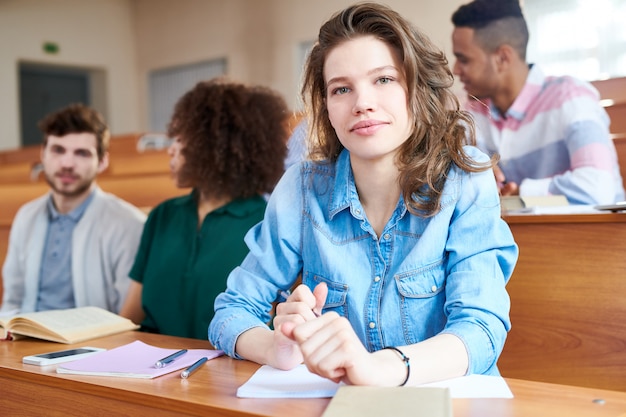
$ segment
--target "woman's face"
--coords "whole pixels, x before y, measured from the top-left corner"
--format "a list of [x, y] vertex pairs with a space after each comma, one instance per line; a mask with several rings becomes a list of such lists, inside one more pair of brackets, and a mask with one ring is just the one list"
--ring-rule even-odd
[[171, 174], [176, 183], [176, 187], [183, 188], [188, 185], [181, 183], [180, 174], [185, 162], [185, 159], [181, 152], [184, 147], [180, 137], [176, 137], [168, 149], [168, 154], [170, 157], [170, 161], [169, 165]]
[[402, 64], [398, 52], [386, 43], [370, 35], [343, 42], [330, 51], [325, 62], [324, 77], [327, 88], [326, 95], [326, 103], [330, 121], [342, 145], [349, 150], [353, 163], [358, 160], [370, 162], [385, 160], [393, 161], [398, 150], [411, 134], [412, 128], [412, 119], [408, 113], [407, 86]]

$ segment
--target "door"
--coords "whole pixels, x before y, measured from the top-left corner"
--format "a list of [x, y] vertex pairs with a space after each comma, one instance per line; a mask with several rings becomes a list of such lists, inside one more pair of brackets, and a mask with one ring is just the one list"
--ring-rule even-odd
[[90, 106], [89, 81], [89, 71], [80, 69], [29, 65], [20, 65], [20, 111], [22, 136], [21, 141], [22, 146], [42, 144], [42, 135], [37, 126], [39, 121], [48, 114], [72, 103], [83, 103]]

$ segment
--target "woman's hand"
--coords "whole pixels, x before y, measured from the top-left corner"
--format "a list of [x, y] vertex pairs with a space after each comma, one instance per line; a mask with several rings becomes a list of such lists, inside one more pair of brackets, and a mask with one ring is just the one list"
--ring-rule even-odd
[[371, 353], [366, 350], [347, 319], [332, 311], [316, 318], [314, 311], [322, 306], [327, 294], [326, 284], [319, 284], [311, 294], [310, 290], [298, 287], [281, 310], [280, 328], [275, 331], [298, 346], [305, 364], [311, 372], [335, 381], [355, 385], [386, 386], [398, 386], [406, 374], [406, 368], [395, 352], [387, 350]]
[[283, 326], [282, 330], [287, 337], [291, 338], [298, 343], [303, 356], [304, 363], [311, 372], [335, 381], [353, 385], [380, 386], [397, 386], [402, 383], [406, 374], [406, 367], [395, 352], [388, 350], [383, 350], [373, 353], [367, 351], [354, 331], [350, 323], [345, 317], [341, 317], [334, 312], [329, 312], [316, 319], [294, 326], [293, 322]]
[[305, 285], [300, 285], [289, 296], [285, 302], [279, 303], [276, 307], [276, 314], [274, 320], [274, 359], [271, 364], [280, 369], [290, 369], [298, 364], [302, 363], [303, 358], [298, 343], [290, 337], [286, 336], [283, 330], [284, 326], [291, 329], [308, 321], [313, 320], [320, 314], [326, 299], [328, 291], [327, 287], [325, 283], [318, 284], [313, 292]]

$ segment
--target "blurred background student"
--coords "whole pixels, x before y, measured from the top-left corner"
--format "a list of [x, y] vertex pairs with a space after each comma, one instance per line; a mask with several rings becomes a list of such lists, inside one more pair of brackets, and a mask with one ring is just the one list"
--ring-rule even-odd
[[500, 154], [500, 160], [494, 171], [502, 195], [538, 196], [564, 195], [571, 204], [610, 204], [624, 199], [624, 191], [614, 144], [609, 134], [609, 118], [599, 103], [599, 95], [595, 88], [587, 82], [568, 76], [545, 76], [538, 64], [526, 63], [526, 52], [529, 35], [527, 24], [518, 0], [476, 0], [459, 7], [452, 17], [454, 28], [452, 39], [455, 58], [454, 73], [460, 78], [469, 97], [468, 108], [476, 121], [478, 147], [489, 155]]
[[76, 102], [49, 114], [38, 123], [43, 135], [41, 157], [45, 178], [50, 188], [49, 192], [23, 205], [16, 215], [12, 225], [7, 256], [2, 270], [3, 290], [2, 313], [31, 312], [89, 306], [96, 306], [116, 313], [120, 310], [131, 281], [128, 276], [137, 248], [146, 216], [138, 208], [98, 187], [96, 177], [108, 168], [110, 131], [102, 115], [94, 109]]
[[167, 133], [174, 141], [169, 149], [171, 171], [178, 187], [193, 187], [189, 195], [165, 201], [152, 210], [146, 223], [138, 253], [130, 275], [133, 280], [122, 314], [141, 324], [145, 331], [207, 340], [207, 328], [213, 316], [214, 298], [225, 289], [228, 273], [242, 261], [248, 251], [243, 239], [246, 232], [263, 218], [266, 203], [262, 195], [271, 191], [282, 174], [286, 152], [288, 108], [282, 96], [270, 89], [258, 86], [248, 86], [221, 78], [199, 83], [177, 102]]

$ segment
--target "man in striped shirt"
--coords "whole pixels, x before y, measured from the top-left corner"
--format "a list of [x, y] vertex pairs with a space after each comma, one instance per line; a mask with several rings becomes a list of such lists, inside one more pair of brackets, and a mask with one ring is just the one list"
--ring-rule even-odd
[[551, 195], [564, 195], [571, 204], [609, 204], [624, 200], [624, 193], [615, 148], [609, 134], [609, 117], [599, 103], [598, 91], [588, 83], [568, 76], [556, 77], [545, 76], [538, 66], [526, 63], [528, 31], [518, 0], [476, 0], [458, 8], [451, 18], [455, 27], [452, 38], [455, 58], [454, 72], [460, 79], [468, 95], [467, 107], [476, 121], [478, 146], [490, 155], [496, 153], [500, 155], [499, 166], [494, 171], [502, 195], [540, 196]]

